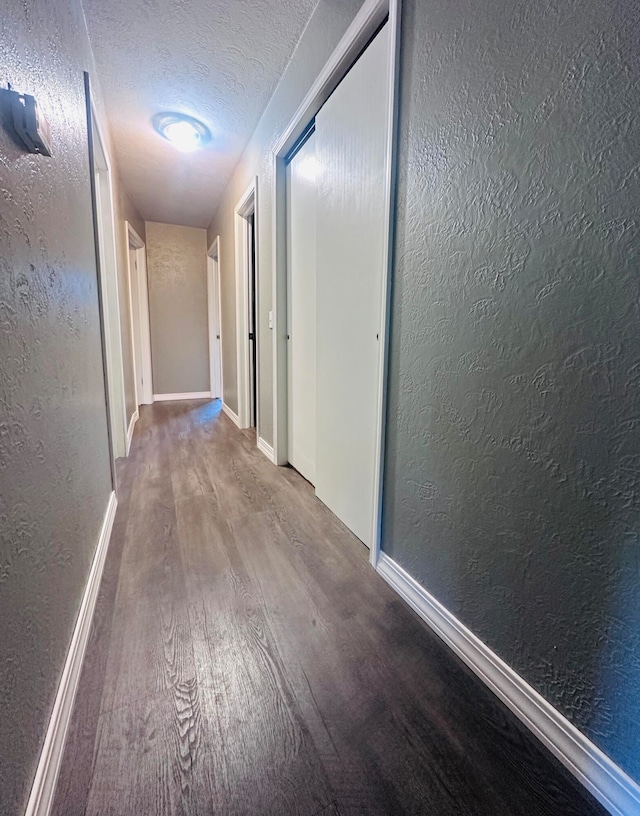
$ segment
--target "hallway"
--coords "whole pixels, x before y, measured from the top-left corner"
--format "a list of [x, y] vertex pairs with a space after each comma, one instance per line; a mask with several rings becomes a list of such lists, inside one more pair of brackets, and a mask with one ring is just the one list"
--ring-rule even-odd
[[310, 487], [294, 470], [273, 467], [257, 449], [252, 431], [238, 431], [220, 411], [220, 402], [162, 402], [144, 408], [134, 436], [131, 456], [120, 464], [119, 506], [53, 809], [54, 816], [154, 816], [186, 814], [430, 814], [434, 816], [598, 814], [605, 812], [404, 604], [368, 564], [366, 548], [315, 498]]

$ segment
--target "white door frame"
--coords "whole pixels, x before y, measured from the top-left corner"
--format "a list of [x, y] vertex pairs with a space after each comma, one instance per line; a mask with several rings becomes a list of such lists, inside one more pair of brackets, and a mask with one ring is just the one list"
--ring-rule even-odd
[[241, 429], [250, 427], [251, 416], [250, 347], [248, 335], [249, 319], [249, 273], [251, 260], [249, 256], [249, 228], [248, 215], [254, 214], [254, 230], [255, 266], [254, 275], [256, 290], [256, 326], [254, 326], [256, 349], [256, 372], [255, 376], [256, 396], [256, 413], [255, 422], [257, 438], [259, 438], [259, 282], [258, 255], [258, 179], [256, 175], [251, 181], [236, 205], [234, 212], [235, 256], [237, 353], [238, 399], [238, 416]]
[[93, 153], [97, 234], [100, 268], [100, 283], [105, 351], [106, 377], [110, 422], [112, 459], [127, 456], [127, 425], [122, 342], [121, 334], [115, 218], [111, 166], [98, 118], [94, 101], [91, 97], [91, 120], [93, 131]]
[[[315, 487], [316, 454], [317, 374], [316, 368], [317, 322], [317, 259], [315, 253], [308, 256], [310, 241], [315, 246], [317, 242], [316, 227], [317, 193], [316, 184], [306, 177], [305, 167], [315, 172], [315, 127], [296, 145], [295, 154], [289, 156], [287, 164], [287, 211], [288, 249], [287, 272], [287, 333], [289, 340], [287, 350], [288, 420], [287, 461]], [[315, 199], [313, 203], [313, 214], [308, 221], [299, 217], [302, 212], [308, 215], [307, 209], [311, 196]], [[292, 261], [299, 247], [303, 247], [303, 256], [297, 258], [301, 268], [292, 269]], [[303, 430], [295, 427], [296, 404]], [[299, 244], [295, 231], [304, 229], [304, 238]], [[311, 355], [306, 357], [303, 365], [300, 355], [301, 348]], [[298, 207], [297, 216], [294, 222], [294, 212]], [[303, 381], [294, 382], [299, 375]], [[296, 230], [291, 228], [297, 223]]]
[[393, 217], [396, 182], [396, 148], [398, 81], [401, 0], [366, 0], [276, 144], [272, 152], [273, 196], [273, 287], [272, 298], [274, 314], [273, 330], [274, 456], [277, 464], [284, 465], [287, 461], [288, 428], [287, 403], [287, 303], [286, 157], [311, 121], [383, 23], [388, 17], [390, 30], [388, 143], [385, 173], [386, 201], [385, 216], [387, 248], [383, 273], [383, 297], [381, 323], [382, 330], [379, 363], [379, 390], [376, 409], [378, 433], [375, 457], [376, 480], [373, 508], [370, 561], [376, 567], [380, 550], [381, 524], [381, 508], [385, 436], [390, 294], [393, 244]]
[[[150, 404], [154, 403], [152, 373], [148, 286], [145, 243], [129, 222], [125, 220], [125, 226], [127, 241], [127, 257], [129, 292], [130, 320], [132, 344], [132, 368], [134, 375], [134, 381], [136, 408], [142, 404]], [[139, 350], [142, 366], [142, 391], [139, 393], [136, 358], [136, 350]], [[133, 247], [136, 252], [136, 268], [131, 268], [129, 247]], [[134, 305], [139, 318], [139, 325], [137, 325], [134, 316]]]
[[216, 236], [207, 253], [207, 288], [210, 384], [211, 396], [214, 398], [219, 397], [223, 402], [222, 334], [221, 309], [220, 270], [220, 237]]

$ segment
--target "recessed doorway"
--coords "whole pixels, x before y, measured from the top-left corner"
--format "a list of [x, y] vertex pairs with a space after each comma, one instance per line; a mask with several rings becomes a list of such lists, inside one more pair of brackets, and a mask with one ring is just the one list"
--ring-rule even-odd
[[[364, 5], [273, 149], [274, 364], [274, 460], [279, 464], [291, 463], [302, 472], [312, 473], [316, 494], [369, 548], [371, 561], [375, 566], [379, 551], [390, 284], [390, 260], [393, 243], [394, 147], [399, 21], [399, 0], [378, 0]], [[315, 355], [309, 343], [298, 344], [310, 320], [297, 320], [296, 288], [313, 267], [307, 282], [311, 288], [315, 277]], [[304, 375], [312, 368], [315, 372], [315, 417], [300, 397]], [[310, 127], [314, 132], [314, 157], [296, 153], [303, 150]], [[316, 188], [301, 196], [304, 176], [312, 177]], [[312, 200], [315, 210], [301, 230], [302, 215]], [[301, 456], [301, 440], [310, 455], [308, 463]], [[306, 364], [296, 359], [300, 352], [308, 354]]]
[[259, 340], [258, 307], [259, 299], [257, 265], [257, 176], [250, 184], [236, 206], [234, 213], [236, 254], [236, 302], [237, 306], [236, 323], [237, 327], [238, 415], [241, 428], [256, 427], [259, 436]]
[[149, 309], [148, 287], [146, 263], [146, 252], [144, 243], [129, 222], [125, 222], [128, 241], [128, 265], [130, 308], [133, 363], [136, 403], [136, 407], [142, 404], [150, 404], [154, 402], [153, 393]]
[[124, 383], [123, 352], [121, 338], [120, 307], [116, 258], [115, 228], [111, 168], [89, 90], [87, 77], [88, 112], [90, 139], [90, 153], [97, 264], [100, 290], [101, 328], [102, 332], [109, 433], [113, 475], [114, 471], [113, 463], [115, 459], [127, 455], [127, 425]]
[[217, 237], [209, 248], [207, 255], [207, 286], [208, 308], [209, 356], [211, 398], [223, 400], [222, 357], [221, 300], [220, 275], [220, 238]]

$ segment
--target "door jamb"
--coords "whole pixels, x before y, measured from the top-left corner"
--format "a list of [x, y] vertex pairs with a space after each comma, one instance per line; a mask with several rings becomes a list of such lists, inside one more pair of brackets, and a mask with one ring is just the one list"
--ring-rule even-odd
[[401, 0], [366, 0], [279, 139], [272, 151], [273, 269], [273, 420], [274, 454], [276, 464], [283, 465], [287, 463], [288, 426], [287, 395], [287, 294], [286, 209], [286, 157], [311, 121], [387, 18], [390, 26], [389, 87], [388, 146], [385, 171], [385, 228], [387, 243], [383, 273], [383, 292], [381, 316], [381, 337], [379, 363], [379, 389], [376, 409], [379, 429], [375, 454], [376, 481], [374, 492], [370, 561], [375, 568], [380, 554], [382, 494], [386, 416], [386, 405], [391, 281], [396, 175], [396, 149], [397, 135]]
[[258, 240], [258, 177], [254, 176], [236, 205], [234, 211], [235, 257], [236, 299], [237, 367], [238, 389], [238, 413], [240, 428], [250, 427], [251, 409], [250, 352], [248, 333], [249, 317], [249, 262], [248, 243], [249, 227], [247, 216], [254, 214], [254, 224], [255, 268], [254, 273], [256, 290], [255, 295], [257, 305], [255, 333], [256, 351], [256, 369], [255, 376], [256, 398], [256, 415], [255, 420], [257, 439], [260, 439], [259, 381], [260, 359], [259, 329], [260, 299], [259, 295]]
[[[220, 237], [218, 234], [207, 251], [207, 295], [208, 309], [210, 388], [213, 397], [215, 392], [214, 384], [217, 380], [220, 384], [220, 400], [224, 402], [224, 389], [222, 355], [221, 293], [220, 254]], [[213, 337], [212, 327], [215, 321], [217, 329], [218, 338]], [[215, 350], [216, 345], [215, 341], [219, 338], [219, 355]], [[216, 265], [214, 280], [214, 261]]]
[[[139, 404], [153, 404], [153, 380], [151, 360], [151, 348], [148, 285], [145, 244], [129, 221], [125, 221], [125, 229], [127, 241], [127, 262], [129, 289], [129, 300], [130, 324], [132, 343], [132, 365], [134, 376], [134, 385], [137, 411]], [[142, 364], [142, 393], [138, 392], [136, 357], [136, 343], [141, 343], [140, 354]], [[134, 275], [136, 279], [135, 291], [138, 299], [137, 303], [139, 319], [138, 333], [135, 328], [133, 307], [134, 289], [133, 285]], [[131, 267], [129, 249], [131, 245], [136, 251], [137, 271]]]
[[[105, 355], [107, 396], [110, 419], [111, 453], [112, 459], [127, 455], [127, 424], [124, 379], [124, 361], [121, 336], [120, 309], [120, 298], [117, 263], [116, 225], [114, 202], [112, 168], [92, 92], [90, 94], [91, 125], [95, 133], [97, 144], [93, 144], [93, 171], [99, 182], [94, 181], [98, 251], [100, 264], [101, 301]], [[114, 390], [118, 372], [120, 376], [120, 400], [122, 408], [120, 417], [114, 416]], [[102, 190], [106, 192], [106, 212], [103, 206]], [[103, 228], [107, 221], [107, 235]]]

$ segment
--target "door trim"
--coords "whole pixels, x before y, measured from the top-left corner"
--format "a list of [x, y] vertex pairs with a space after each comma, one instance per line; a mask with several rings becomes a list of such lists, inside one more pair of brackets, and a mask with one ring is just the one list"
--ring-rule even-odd
[[[247, 217], [253, 213], [254, 217], [255, 274], [256, 290], [255, 294], [257, 306], [256, 313], [259, 319], [259, 303], [258, 218], [258, 177], [254, 176], [233, 210], [234, 213], [236, 304], [237, 362], [238, 394], [238, 415], [241, 429], [250, 427], [251, 414], [250, 349], [248, 334], [249, 318], [249, 266], [250, 262], [248, 250], [249, 226]], [[256, 347], [256, 373], [255, 377], [256, 397], [256, 413], [255, 422], [257, 437], [260, 438], [259, 383], [260, 357], [259, 350], [259, 324], [254, 327]]]
[[210, 399], [212, 395], [210, 391], [202, 391], [198, 392], [188, 392], [168, 393], [154, 394], [154, 401], [176, 401], [193, 400]]
[[386, 413], [387, 369], [389, 338], [389, 319], [394, 221], [392, 217], [395, 202], [397, 123], [401, 0], [366, 0], [272, 150], [273, 267], [272, 298], [274, 315], [273, 324], [273, 420], [274, 453], [276, 464], [287, 464], [288, 426], [287, 395], [287, 265], [286, 226], [286, 158], [311, 121], [387, 18], [390, 26], [389, 47], [389, 113], [387, 122], [388, 142], [385, 173], [386, 204], [385, 213], [386, 250], [382, 276], [383, 292], [381, 315], [381, 337], [379, 363], [379, 389], [376, 408], [378, 429], [374, 469], [376, 476], [374, 492], [370, 561], [375, 567], [380, 553], [382, 493]]
[[[125, 230], [127, 241], [127, 263], [129, 290], [129, 303], [130, 323], [132, 342], [132, 368], [134, 376], [134, 388], [136, 404], [136, 410], [140, 404], [150, 404], [154, 402], [149, 309], [148, 286], [145, 245], [142, 239], [137, 233], [129, 221], [125, 221]], [[141, 345], [140, 352], [142, 364], [142, 393], [138, 393], [138, 382], [136, 360], [136, 343]], [[136, 291], [138, 298], [138, 313], [140, 320], [140, 324], [137, 329], [134, 323], [133, 298], [133, 288], [132, 284], [134, 276], [136, 277]], [[130, 245], [136, 250], [137, 271], [131, 268], [129, 249]]]
[[134, 429], [137, 422], [139, 418], [139, 411], [137, 407], [131, 417], [127, 433], [126, 448], [126, 455], [128, 456], [130, 451]]
[[123, 351], [121, 342], [120, 297], [118, 281], [116, 225], [111, 161], [107, 150], [94, 99], [89, 86], [89, 77], [85, 74], [88, 121], [88, 139], [91, 169], [91, 186], [95, 234], [97, 274], [98, 278], [103, 356], [112, 478], [114, 474], [115, 459], [126, 455], [127, 425]]
[[[223, 401], [224, 387], [222, 357], [222, 340], [220, 269], [220, 237], [218, 234], [207, 251], [207, 293], [208, 315], [209, 359], [210, 381], [211, 396], [219, 396]], [[218, 353], [216, 353], [216, 338], [212, 329], [215, 323], [216, 331], [219, 338]], [[216, 386], [219, 381], [219, 395], [214, 394], [217, 390]]]

